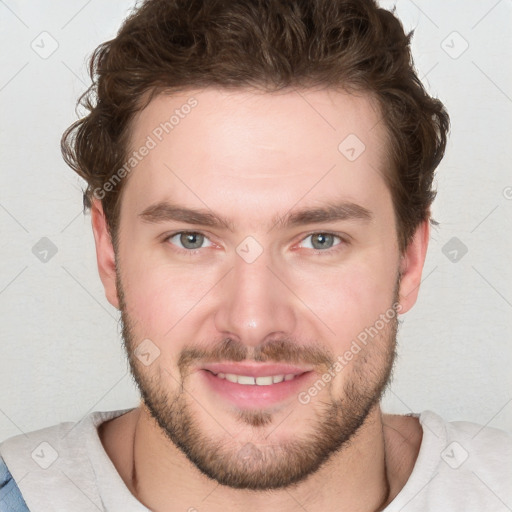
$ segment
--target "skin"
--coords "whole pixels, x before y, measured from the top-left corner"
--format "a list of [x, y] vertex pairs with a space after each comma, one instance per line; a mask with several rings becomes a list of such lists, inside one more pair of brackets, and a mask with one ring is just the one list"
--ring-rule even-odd
[[[211, 354], [227, 336], [245, 350], [249, 361], [266, 344], [284, 338], [303, 352], [314, 346], [327, 356], [344, 355], [354, 338], [389, 309], [397, 297], [403, 315], [416, 301], [429, 238], [428, 220], [420, 225], [404, 255], [399, 253], [392, 199], [382, 176], [386, 171], [386, 132], [375, 103], [366, 95], [356, 96], [330, 90], [280, 92], [275, 94], [209, 89], [157, 97], [133, 120], [132, 149], [141, 147], [155, 128], [193, 95], [199, 104], [135, 167], [125, 184], [122, 197], [117, 255], [112, 245], [99, 200], [93, 201], [92, 218], [99, 272], [108, 301], [123, 312], [127, 350], [138, 384], [154, 397], [160, 397], [160, 412], [178, 396], [182, 385], [188, 391], [177, 402], [186, 407], [205, 443], [220, 442], [226, 460], [239, 465], [238, 453], [249, 442], [278, 463], [288, 452], [278, 450], [302, 439], [314, 446], [314, 433], [325, 423], [327, 407], [347, 403], [349, 388], [355, 390], [354, 410], [360, 413], [365, 393], [375, 398], [350, 439], [320, 467], [296, 483], [267, 492], [233, 488], [219, 483], [203, 474], [169, 438], [143, 402], [131, 412], [102, 425], [98, 430], [104, 447], [130, 491], [147, 507], [156, 511], [199, 509], [215, 511], [276, 509], [290, 512], [303, 506], [308, 510], [378, 510], [391, 501], [405, 484], [413, 468], [421, 441], [421, 429], [416, 418], [384, 415], [379, 408], [379, 379], [387, 380], [393, 358], [395, 332], [386, 328], [305, 406], [295, 396], [263, 411], [253, 406], [242, 412], [211, 390], [194, 364], [181, 373], [178, 361], [184, 350], [193, 346]], [[340, 200], [353, 202], [373, 212], [371, 221], [340, 220], [288, 227], [273, 223], [275, 216]], [[213, 212], [231, 221], [234, 229], [190, 225], [182, 221], [144, 222], [139, 214], [152, 204], [165, 200]], [[179, 231], [201, 232], [213, 243], [189, 255], [171, 235]], [[349, 161], [337, 148], [348, 134], [356, 134], [367, 148], [355, 161]], [[132, 352], [143, 339], [150, 339], [161, 353], [149, 366], [142, 365]], [[250, 235], [264, 251], [249, 264], [235, 250]], [[332, 248], [315, 251], [311, 245], [311, 233], [334, 233], [342, 237]], [[261, 470], [258, 459], [249, 457], [245, 473]], [[312, 374], [317, 380], [325, 371], [325, 365], [317, 364]], [[340, 428], [345, 427], [348, 411], [338, 419]], [[259, 425], [254, 420], [264, 412], [267, 421]]]

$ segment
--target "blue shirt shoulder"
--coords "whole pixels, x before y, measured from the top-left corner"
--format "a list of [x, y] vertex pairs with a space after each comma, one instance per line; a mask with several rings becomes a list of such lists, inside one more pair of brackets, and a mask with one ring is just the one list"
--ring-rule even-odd
[[30, 512], [14, 479], [10, 473], [3, 459], [0, 456], [0, 512]]

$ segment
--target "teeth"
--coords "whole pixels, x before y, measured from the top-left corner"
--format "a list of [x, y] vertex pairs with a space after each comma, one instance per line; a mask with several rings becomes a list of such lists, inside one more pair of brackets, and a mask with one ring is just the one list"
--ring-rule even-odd
[[255, 378], [250, 376], [237, 376], [233, 375], [233, 378], [235, 378], [239, 384], [250, 385], [254, 385], [255, 383]]
[[269, 385], [273, 384], [273, 377], [271, 376], [260, 376], [255, 379], [255, 383], [258, 385], [262, 386], [263, 385]]
[[230, 382], [236, 383], [244, 385], [255, 385], [264, 386], [291, 380], [297, 376], [294, 374], [283, 374], [279, 375], [254, 377], [250, 376], [231, 374], [218, 373], [216, 376], [219, 378], [228, 380]]

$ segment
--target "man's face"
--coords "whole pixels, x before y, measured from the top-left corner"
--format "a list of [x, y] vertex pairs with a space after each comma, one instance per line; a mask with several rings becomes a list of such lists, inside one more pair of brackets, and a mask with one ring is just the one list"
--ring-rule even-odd
[[[193, 93], [158, 97], [134, 120], [131, 150], [153, 145], [131, 174], [124, 188], [121, 208], [116, 283], [130, 363], [145, 404], [162, 429], [203, 473], [231, 487], [258, 489], [283, 487], [310, 475], [352, 436], [374, 410], [391, 371], [397, 326], [396, 314], [389, 313], [398, 297], [400, 261], [391, 195], [382, 176], [387, 170], [384, 127], [377, 109], [367, 96], [354, 96], [331, 91], [271, 94], [237, 91], [206, 90]], [[178, 109], [181, 115], [168, 134], [157, 129]], [[361, 333], [372, 326], [378, 326], [363, 344]], [[192, 95], [198, 104], [191, 109], [182, 109]], [[145, 355], [138, 358], [133, 352], [142, 341]]]

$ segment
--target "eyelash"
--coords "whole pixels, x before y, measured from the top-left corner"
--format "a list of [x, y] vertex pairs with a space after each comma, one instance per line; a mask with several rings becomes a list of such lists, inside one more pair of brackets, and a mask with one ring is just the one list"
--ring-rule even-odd
[[[339, 243], [328, 249], [321, 250], [319, 249], [308, 249], [315, 255], [331, 255], [340, 250], [345, 246], [349, 244], [349, 242], [346, 237], [340, 234], [326, 231], [313, 231], [303, 237], [299, 242], [302, 242], [313, 235], [317, 235], [319, 234], [332, 236], [339, 239]], [[177, 231], [165, 236], [163, 242], [173, 246], [174, 251], [191, 256], [206, 248], [190, 249], [184, 249], [168, 242], [177, 235], [186, 234], [198, 234], [203, 236], [211, 242], [210, 238], [206, 234], [199, 231]]]

